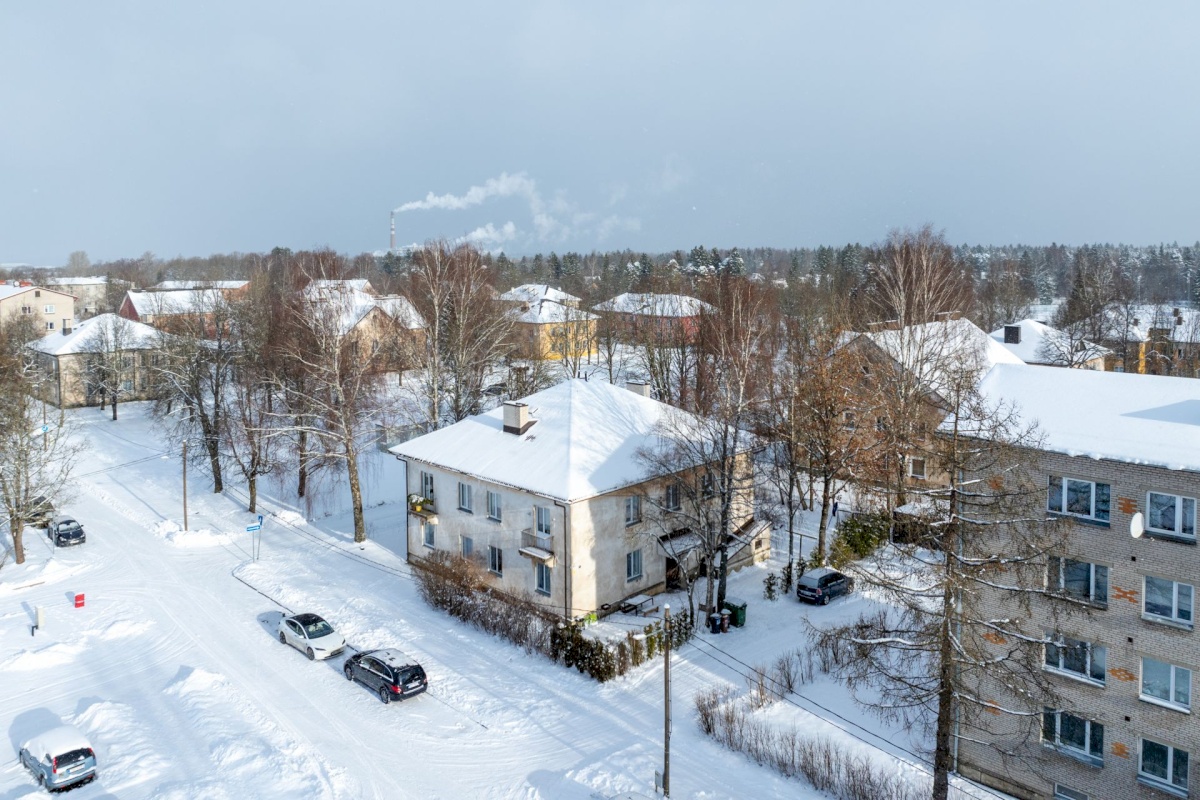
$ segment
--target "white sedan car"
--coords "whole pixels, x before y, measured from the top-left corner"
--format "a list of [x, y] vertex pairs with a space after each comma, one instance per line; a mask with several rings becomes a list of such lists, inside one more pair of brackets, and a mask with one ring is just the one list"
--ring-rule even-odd
[[303, 613], [290, 616], [284, 616], [279, 623], [278, 635], [281, 643], [291, 645], [305, 653], [310, 660], [330, 658], [341, 653], [345, 647], [345, 638], [320, 616], [310, 613]]

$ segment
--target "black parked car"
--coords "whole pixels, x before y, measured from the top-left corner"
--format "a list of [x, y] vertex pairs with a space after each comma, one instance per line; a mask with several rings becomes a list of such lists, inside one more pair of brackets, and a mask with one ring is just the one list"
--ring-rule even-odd
[[46, 533], [49, 539], [58, 547], [81, 544], [86, 541], [86, 535], [81, 525], [74, 518], [67, 516], [54, 516], [46, 526]]
[[409, 663], [405, 656], [393, 649], [383, 649], [357, 653], [346, 660], [343, 670], [347, 680], [357, 681], [376, 693], [385, 705], [393, 700], [400, 700], [426, 691], [428, 684], [426, 673], [419, 664]]
[[797, 582], [797, 595], [799, 599], [823, 605], [827, 604], [832, 598], [852, 592], [854, 588], [854, 579], [836, 571], [828, 568], [818, 568], [804, 573]]

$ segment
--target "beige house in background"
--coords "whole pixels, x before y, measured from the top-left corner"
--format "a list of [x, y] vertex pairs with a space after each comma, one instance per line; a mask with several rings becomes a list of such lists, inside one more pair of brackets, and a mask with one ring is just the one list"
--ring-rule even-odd
[[116, 310], [124, 294], [131, 286], [128, 281], [103, 276], [75, 277], [54, 277], [48, 280], [50, 287], [60, 291], [69, 292], [76, 297], [75, 311], [81, 320], [98, 314]]
[[72, 329], [75, 318], [75, 296], [59, 290], [30, 285], [20, 285], [4, 284], [0, 286], [0, 317], [17, 316], [30, 316], [36, 321], [38, 329], [47, 332], [59, 332]]
[[[627, 598], [664, 591], [671, 571], [696, 566], [681, 545], [690, 534], [682, 517], [673, 529], [669, 510], [672, 485], [688, 478], [679, 473], [649, 477], [638, 450], [655, 445], [667, 414], [684, 413], [634, 391], [601, 382], [575, 379], [393, 447], [390, 451], [407, 464], [407, 494], [422, 497], [420, 511], [411, 502], [407, 534], [408, 560], [418, 562], [437, 549], [476, 559], [496, 588], [512, 595], [530, 597], [567, 618], [616, 611]], [[733, 568], [767, 558], [770, 552], [769, 524], [753, 520], [753, 493], [747, 488], [732, 503], [737, 533], [729, 546]]]
[[[120, 339], [120, 352], [106, 354], [119, 360], [121, 400], [139, 400], [152, 398], [154, 394], [153, 366], [157, 363], [159, 332], [147, 325], [127, 320], [110, 313], [89, 318], [67, 333], [51, 333], [27, 346], [37, 354], [37, 362], [45, 379], [41, 394], [45, 401], [62, 408], [97, 405], [100, 401], [100, 388], [94, 378], [94, 368], [103, 355], [104, 343]], [[114, 337], [112, 325], [121, 332]]]

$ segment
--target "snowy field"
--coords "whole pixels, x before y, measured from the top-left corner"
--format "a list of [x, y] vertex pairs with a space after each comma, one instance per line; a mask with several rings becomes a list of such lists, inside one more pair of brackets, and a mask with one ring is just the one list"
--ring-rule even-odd
[[[662, 669], [659, 663], [604, 685], [468, 627], [422, 603], [404, 559], [402, 464], [374, 450], [364, 456], [370, 541], [362, 548], [352, 542], [347, 492], [339, 486], [308, 507], [296, 508], [279, 482], [260, 486], [260, 510], [267, 515], [258, 561], [254, 559], [241, 486], [215, 496], [200, 470], [189, 470], [189, 532], [183, 532], [180, 458], [165, 456], [144, 404], [129, 403], [116, 423], [93, 408], [76, 411], [89, 445], [65, 510], [81, 520], [89, 538], [84, 546], [55, 551], [40, 530], [26, 530], [27, 564], [0, 568], [0, 727], [8, 741], [0, 749], [0, 800], [39, 795], [31, 776], [16, 761], [23, 741], [63, 721], [76, 725], [92, 740], [100, 764], [99, 780], [70, 794], [74, 798], [571, 798], [653, 796], [654, 772], [662, 768]], [[748, 626], [725, 635], [702, 634], [674, 658], [673, 670], [672, 798], [823, 798], [802, 782], [787, 780], [712, 742], [696, 727], [693, 694], [719, 684], [745, 688], [749, 670], [803, 644], [802, 621], [807, 614], [830, 619], [853, 616], [871, 599], [855, 595], [825, 607], [807, 607], [786, 596], [773, 604], [762, 599], [763, 566], [733, 576], [729, 593], [749, 601]], [[430, 692], [402, 703], [386, 705], [341, 675], [342, 657], [314, 663], [274, 638], [282, 612], [315, 611], [333, 622], [355, 648], [395, 647], [419, 661], [429, 674]], [[853, 706], [841, 688], [822, 678], [762, 712], [780, 724], [831, 737], [901, 772], [919, 775], [918, 742], [904, 730], [887, 730]], [[31, 637], [35, 606], [43, 608], [44, 628]], [[998, 797], [978, 786], [967, 796]], [[85, 607], [74, 608], [75, 594], [85, 593]]]

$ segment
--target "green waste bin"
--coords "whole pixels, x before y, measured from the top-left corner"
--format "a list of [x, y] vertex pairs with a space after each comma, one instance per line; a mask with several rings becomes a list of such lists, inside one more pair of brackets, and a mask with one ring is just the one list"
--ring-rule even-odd
[[746, 619], [746, 610], [747, 606], [746, 602], [738, 598], [727, 596], [723, 605], [723, 610], [730, 610], [730, 624], [734, 627], [744, 627]]

